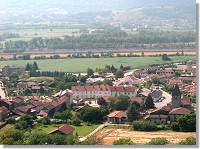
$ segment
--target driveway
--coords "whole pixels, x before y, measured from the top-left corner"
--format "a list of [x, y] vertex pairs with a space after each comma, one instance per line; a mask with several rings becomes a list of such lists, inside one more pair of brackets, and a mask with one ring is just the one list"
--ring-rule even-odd
[[167, 105], [167, 103], [171, 102], [171, 100], [172, 96], [168, 93], [164, 91], [162, 91], [163, 93], [163, 97], [165, 97], [165, 99], [161, 102], [159, 102], [155, 103], [155, 107], [157, 108], [161, 108]]

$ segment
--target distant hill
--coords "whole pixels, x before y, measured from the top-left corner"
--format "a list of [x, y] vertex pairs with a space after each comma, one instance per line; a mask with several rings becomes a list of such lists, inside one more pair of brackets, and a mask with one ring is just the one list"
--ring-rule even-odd
[[195, 5], [196, 0], [1, 0], [0, 3], [0, 10], [4, 10], [9, 8], [23, 10], [35, 10], [39, 9], [42, 10], [50, 8], [61, 8], [66, 10], [70, 12], [77, 12], [75, 13], [82, 12], [94, 11], [111, 10], [119, 10], [136, 8], [143, 7], [156, 7], [169, 6], [173, 6], [185, 4], [190, 5], [190, 4]]

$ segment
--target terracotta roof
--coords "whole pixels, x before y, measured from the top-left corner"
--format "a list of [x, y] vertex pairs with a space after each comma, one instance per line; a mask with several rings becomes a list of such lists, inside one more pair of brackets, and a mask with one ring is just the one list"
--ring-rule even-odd
[[140, 104], [144, 103], [143, 98], [141, 97], [133, 97], [129, 99], [129, 100], [133, 102], [134, 101], [136, 101]]
[[32, 86], [32, 90], [39, 90], [40, 88], [40, 86]]
[[44, 117], [48, 116], [48, 114], [42, 110], [41, 110], [38, 115], [39, 116], [43, 116]]
[[24, 100], [24, 97], [22, 96], [17, 96], [15, 99], [19, 98], [20, 99]]
[[136, 73], [142, 73], [146, 74], [148, 72], [144, 71], [136, 71]]
[[157, 98], [162, 96], [162, 91], [158, 90], [154, 90], [151, 94], [150, 92], [150, 96], [153, 98]]
[[47, 108], [49, 110], [53, 109], [55, 107], [51, 104], [46, 105], [44, 108]]
[[25, 105], [15, 108], [16, 109], [24, 113], [25, 113], [30, 109], [34, 108], [36, 106], [32, 105], [23, 106]]
[[154, 119], [161, 118], [168, 118], [170, 116], [168, 115], [151, 115], [148, 117], [152, 118], [156, 118]]
[[111, 113], [106, 116], [107, 117], [111, 118], [112, 117], [120, 118], [125, 117], [126, 119], [127, 115], [126, 117], [126, 112], [124, 111], [116, 111], [112, 113]]
[[35, 82], [27, 82], [27, 85], [36, 86], [37, 86], [37, 83]]
[[12, 113], [14, 113], [20, 116], [26, 115], [20, 111], [21, 110], [15, 109], [13, 111], [12, 109]]
[[22, 83], [18, 83], [17, 88], [27, 88], [27, 83], [23, 82], [24, 83], [20, 82]]
[[65, 101], [64, 102], [63, 98], [59, 98], [61, 99], [57, 99], [57, 100], [52, 102], [52, 104], [55, 108], [56, 107], [64, 103]]
[[191, 111], [185, 108], [179, 107], [180, 108], [175, 108], [170, 111], [169, 114], [179, 114], [177, 115], [190, 114], [191, 112]]
[[51, 134], [57, 131], [59, 131], [64, 134], [67, 135], [71, 134], [71, 133], [76, 129], [66, 124], [62, 126], [61, 126], [54, 130], [48, 133], [49, 134]]
[[9, 100], [5, 99], [1, 99], [1, 101], [2, 101], [9, 105], [13, 105], [12, 104]]
[[181, 99], [181, 104], [182, 106], [187, 105], [191, 105], [192, 103], [189, 98], [183, 97]]
[[34, 103], [31, 104], [36, 107], [39, 106], [43, 106], [45, 104], [41, 101], [38, 101]]
[[13, 101], [13, 102], [18, 103], [25, 102], [21, 99], [18, 98]]
[[24, 69], [24, 67], [22, 66], [4, 66], [12, 69]]
[[1, 106], [3, 107], [0, 107], [0, 112], [4, 112], [2, 111], [8, 110], [5, 106]]

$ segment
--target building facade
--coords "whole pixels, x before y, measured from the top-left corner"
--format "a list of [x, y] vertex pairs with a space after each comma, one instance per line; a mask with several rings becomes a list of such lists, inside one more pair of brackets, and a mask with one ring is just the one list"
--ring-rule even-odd
[[11, 66], [7, 65], [3, 68], [2, 69], [2, 75], [5, 77], [10, 77], [8, 76], [14, 72], [18, 73], [19, 75], [24, 72], [25, 72], [25, 68], [22, 66]]

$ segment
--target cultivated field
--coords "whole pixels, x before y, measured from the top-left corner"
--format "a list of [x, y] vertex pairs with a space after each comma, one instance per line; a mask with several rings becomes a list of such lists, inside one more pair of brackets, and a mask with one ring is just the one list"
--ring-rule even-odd
[[138, 145], [143, 145], [148, 142], [153, 138], [159, 137], [163, 137], [170, 141], [170, 145], [175, 145], [179, 143], [181, 141], [186, 139], [186, 138], [191, 136], [196, 137], [196, 133], [177, 132], [169, 132], [165, 131], [161, 132], [148, 132], [138, 131], [134, 131], [123, 129], [108, 129], [104, 128], [104, 129], [97, 133], [96, 136], [101, 137], [103, 138], [102, 143], [102, 145], [112, 145], [114, 141], [119, 139], [122, 138], [131, 138], [132, 141]]
[[[131, 68], [132, 69], [141, 68], [154, 64], [163, 64], [171, 62], [172, 61], [164, 61], [159, 57], [116, 57], [112, 58], [85, 58], [65, 59], [58, 59], [38, 60], [27, 60], [7, 61], [0, 61], [0, 68], [4, 67], [6, 64], [11, 65], [24, 66], [28, 63], [32, 63], [36, 61], [41, 71], [52, 71], [71, 72], [77, 73], [82, 72], [87, 72], [88, 67], [93, 69], [98, 68], [104, 68], [106, 64], [107, 65], [113, 65], [117, 68], [119, 68], [121, 64], [124, 66], [130, 66]], [[173, 56], [169, 58], [171, 58], [173, 62], [185, 61], [188, 60], [196, 58], [196, 56]]]

